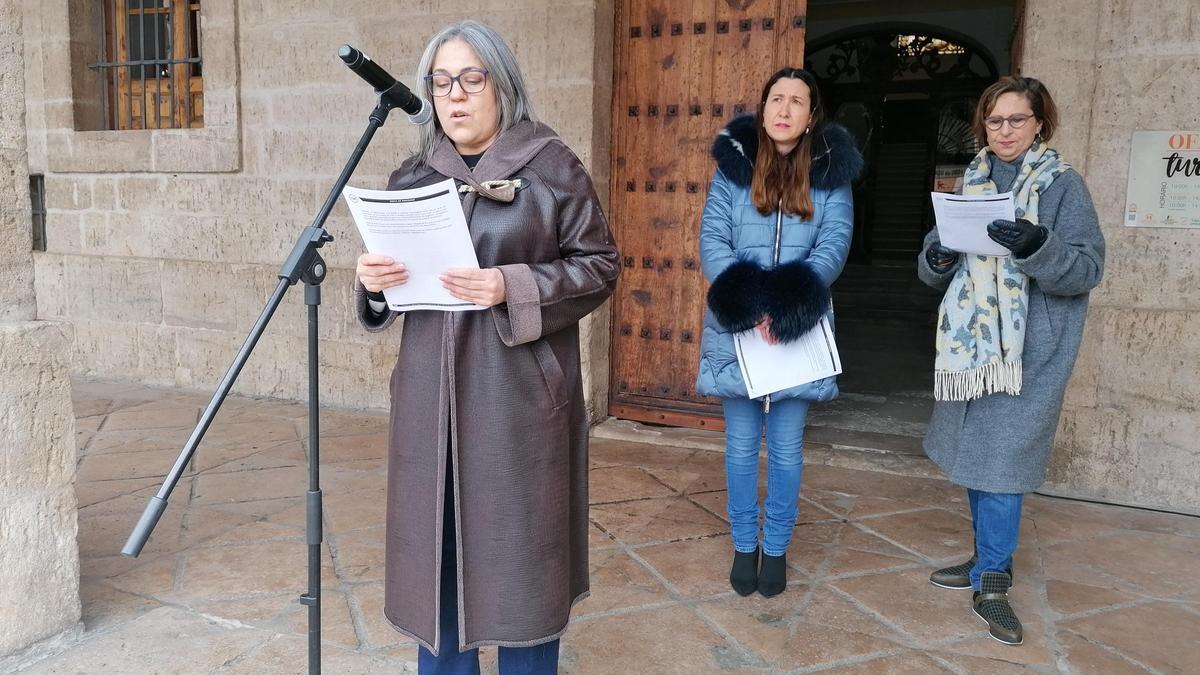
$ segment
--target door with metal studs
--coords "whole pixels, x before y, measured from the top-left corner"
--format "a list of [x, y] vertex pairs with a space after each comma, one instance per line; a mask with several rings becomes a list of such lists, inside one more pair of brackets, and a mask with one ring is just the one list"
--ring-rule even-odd
[[762, 84], [781, 66], [803, 66], [806, 0], [617, 0], [616, 6], [610, 221], [623, 256], [623, 274], [613, 301], [609, 414], [646, 422], [720, 430], [723, 426], [719, 400], [696, 395], [694, 385], [700, 357], [699, 346], [707, 285], [700, 268], [698, 241], [700, 215], [715, 166], [708, 152], [714, 137], [733, 116], [754, 112]]

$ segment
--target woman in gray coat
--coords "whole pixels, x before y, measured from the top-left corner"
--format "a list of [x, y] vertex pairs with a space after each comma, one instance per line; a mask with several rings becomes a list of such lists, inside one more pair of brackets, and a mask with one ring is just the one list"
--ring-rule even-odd
[[[419, 641], [419, 673], [479, 673], [478, 646], [498, 644], [500, 673], [556, 673], [559, 636], [565, 631], [572, 605], [588, 594], [587, 420], [581, 381], [578, 322], [612, 295], [618, 273], [618, 254], [588, 175], [579, 160], [548, 127], [533, 121], [525, 86], [510, 49], [492, 29], [468, 20], [443, 29], [429, 44], [419, 64], [420, 94], [433, 100], [437, 118], [421, 128], [421, 150], [391, 175], [390, 189], [413, 188], [455, 179], [480, 268], [448, 270], [440, 279], [453, 296], [487, 309], [457, 312], [407, 311], [391, 388], [384, 613], [397, 629]], [[356, 303], [360, 321], [369, 331], [385, 330], [397, 317], [379, 291], [405, 282], [420, 260], [392, 260], [365, 253], [357, 264]]]
[[988, 623], [991, 636], [1010, 645], [1022, 643], [1022, 628], [1006, 596], [1012, 581], [1012, 557], [1017, 545], [1023, 495], [1037, 489], [1043, 482], [1067, 382], [1077, 356], [1086, 317], [1089, 293], [1101, 280], [1105, 245], [1094, 207], [1084, 181], [1047, 145], [1058, 123], [1054, 102], [1043, 84], [1034, 78], [1005, 77], [982, 93], [975, 115], [975, 133], [986, 146], [967, 168], [963, 194], [1015, 193], [1016, 221], [997, 220], [988, 226], [988, 236], [1012, 253], [1006, 256], [965, 255], [942, 246], [935, 230], [928, 235], [917, 265], [922, 281], [946, 292], [939, 310], [935, 372], [935, 407], [923, 447], [954, 483], [967, 488], [975, 539], [975, 552], [967, 562], [933, 572], [930, 582], [945, 588], [974, 589], [972, 608]]

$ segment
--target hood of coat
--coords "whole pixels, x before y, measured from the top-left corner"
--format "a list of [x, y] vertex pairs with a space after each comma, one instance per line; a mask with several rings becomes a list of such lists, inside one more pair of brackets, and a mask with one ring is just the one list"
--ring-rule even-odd
[[409, 158], [393, 173], [389, 181], [389, 189], [404, 189], [417, 183], [432, 170], [442, 175], [467, 183], [509, 179], [518, 173], [548, 145], [561, 142], [560, 137], [547, 125], [532, 121], [522, 121], [501, 133], [493, 144], [486, 150], [473, 170], [465, 164], [454, 145], [444, 133], [439, 132], [429, 164], [422, 167], [415, 156]]
[[[812, 188], [828, 190], [850, 182], [857, 178], [863, 167], [863, 159], [852, 136], [843, 126], [829, 123], [820, 127], [813, 133], [817, 134], [810, 170], [810, 177]], [[712, 145], [711, 154], [723, 174], [737, 185], [748, 188], [751, 184], [758, 147], [756, 117], [752, 114], [735, 117], [716, 137]]]

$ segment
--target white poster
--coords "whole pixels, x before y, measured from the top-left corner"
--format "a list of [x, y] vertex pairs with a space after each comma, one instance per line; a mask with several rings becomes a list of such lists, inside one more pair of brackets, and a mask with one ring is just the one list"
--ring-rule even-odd
[[1200, 228], [1200, 131], [1138, 131], [1133, 134], [1131, 145], [1125, 221], [1125, 225], [1133, 227], [1161, 227]]

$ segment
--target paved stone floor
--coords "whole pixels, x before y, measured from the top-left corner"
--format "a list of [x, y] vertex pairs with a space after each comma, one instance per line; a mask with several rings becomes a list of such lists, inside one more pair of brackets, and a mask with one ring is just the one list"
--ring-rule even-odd
[[[932, 567], [960, 560], [972, 545], [966, 507], [960, 491], [943, 481], [811, 464], [805, 471], [800, 519], [789, 555], [791, 585], [775, 599], [737, 597], [726, 585], [731, 546], [725, 521], [722, 456], [710, 451], [596, 438], [592, 447], [592, 596], [578, 606], [562, 649], [563, 673], [841, 672], [845, 673], [1198, 672], [1200, 661], [1200, 519], [1035, 497], [1028, 501], [1012, 599], [1027, 628], [1026, 645], [1011, 648], [991, 640], [969, 608], [969, 593], [933, 588], [926, 579]], [[184, 443], [207, 396], [135, 385], [79, 381], [74, 388], [79, 454], [79, 524], [84, 632], [25, 673], [299, 673], [305, 670], [305, 613], [295, 600], [304, 586], [305, 415], [300, 405], [232, 398], [224, 406], [140, 559], [118, 555], [129, 531]], [[414, 671], [415, 647], [391, 629], [381, 615], [385, 421], [382, 416], [330, 411], [323, 419], [325, 673], [397, 673]], [[485, 669], [494, 671], [494, 651], [484, 650]]]

